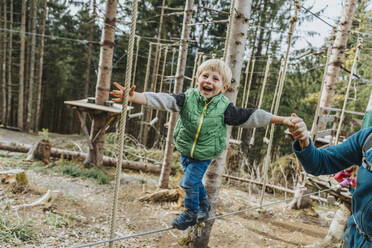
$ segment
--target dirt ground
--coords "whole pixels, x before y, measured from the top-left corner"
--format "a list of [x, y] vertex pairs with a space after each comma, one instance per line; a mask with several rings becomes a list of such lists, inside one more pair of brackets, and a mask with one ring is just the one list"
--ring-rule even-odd
[[[41, 170], [36, 167], [27, 168], [27, 162], [21, 162], [26, 171], [31, 189], [22, 193], [13, 193], [6, 184], [0, 184], [0, 213], [12, 220], [27, 220], [36, 236], [35, 240], [24, 242], [15, 240], [9, 243], [0, 243], [0, 247], [69, 247], [102, 240], [108, 239], [110, 228], [110, 218], [112, 210], [113, 182], [108, 185], [102, 185], [91, 179], [76, 178], [59, 174], [47, 169]], [[266, 207], [262, 210], [258, 209], [215, 220], [210, 238], [209, 247], [232, 247], [236, 248], [257, 247], [303, 247], [323, 239], [336, 209], [332, 207], [317, 205], [311, 209], [295, 211], [287, 209], [285, 203], [279, 203]], [[183, 210], [174, 203], [150, 203], [138, 202], [138, 198], [157, 189], [158, 176], [128, 171], [123, 171], [121, 178], [116, 236], [124, 236], [169, 227], [172, 219]], [[218, 215], [258, 206], [259, 202], [259, 190], [252, 187], [249, 194], [247, 189], [225, 183], [221, 188], [217, 210]], [[182, 247], [178, 242], [187, 235], [187, 231], [173, 230], [115, 242], [115, 247]], [[33, 202], [40, 198], [48, 189], [62, 192], [46, 210], [43, 206], [15, 209], [11, 207]], [[26, 143], [33, 143], [37, 137], [0, 129], [0, 141], [14, 141]], [[4, 170], [17, 167], [13, 162], [25, 155], [0, 151], [0, 170]], [[283, 200], [283, 196], [275, 198], [272, 194], [266, 194], [264, 204]], [[76, 139], [80, 137], [57, 136], [58, 140], [69, 139]], [[171, 178], [171, 185], [177, 185], [179, 178]], [[107, 247], [102, 244], [93, 247]]]

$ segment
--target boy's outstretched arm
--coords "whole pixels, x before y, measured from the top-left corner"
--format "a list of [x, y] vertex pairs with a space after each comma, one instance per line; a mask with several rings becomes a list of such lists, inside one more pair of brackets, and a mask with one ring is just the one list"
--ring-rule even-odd
[[[142, 93], [136, 92], [134, 91], [136, 87], [134, 84], [130, 89], [129, 91], [129, 95], [128, 102], [131, 102], [143, 105], [147, 105], [147, 100], [144, 94]], [[119, 84], [115, 82], [114, 81], [114, 85], [117, 89], [110, 92], [110, 95], [117, 97], [112, 99], [113, 102], [122, 102], [123, 100], [126, 88]]]

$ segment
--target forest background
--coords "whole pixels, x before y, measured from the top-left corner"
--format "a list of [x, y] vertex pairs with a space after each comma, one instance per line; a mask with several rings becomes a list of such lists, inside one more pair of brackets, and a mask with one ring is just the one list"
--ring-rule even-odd
[[[21, 32], [22, 14], [22, 0], [4, 0], [0, 7], [1, 25], [0, 56], [1, 60], [0, 79], [1, 90], [0, 94], [2, 124], [19, 128], [16, 112], [21, 110], [24, 116], [22, 126], [24, 131], [31, 132], [46, 129], [50, 132], [69, 134], [81, 132], [79, 120], [73, 110], [63, 103], [67, 100], [76, 100], [95, 95], [99, 60], [100, 44], [105, 8], [105, 1], [95, 0], [86, 1], [66, 0], [52, 0], [47, 2], [45, 35], [41, 35], [43, 26], [43, 0], [28, 0], [25, 18], [26, 32]], [[257, 107], [261, 90], [267, 58], [271, 55], [272, 63], [261, 108], [270, 111], [281, 61], [286, 50], [289, 24], [293, 7], [293, 1], [285, 0], [272, 1], [266, 0], [252, 1], [252, 6], [244, 66], [250, 65], [255, 58], [251, 89], [247, 107]], [[326, 58], [326, 51], [332, 34], [321, 35], [326, 38], [322, 44], [308, 44], [304, 48], [292, 50], [287, 74], [279, 109], [279, 115], [287, 116], [294, 112], [303, 118], [311, 128], [319, 96]], [[338, 81], [333, 107], [342, 108], [350, 70], [353, 62], [358, 36], [364, 39], [363, 45], [347, 106], [348, 110], [363, 112], [368, 102], [372, 78], [372, 43], [370, 39], [372, 32], [372, 13], [368, 8], [369, 0], [359, 0], [354, 18], [341, 74]], [[215, 53], [217, 58], [223, 57], [227, 24], [222, 22], [228, 18], [231, 1], [219, 0], [204, 1], [198, 0], [194, 3], [192, 23], [223, 21], [208, 25], [192, 25], [185, 75], [184, 91], [191, 86], [191, 81], [196, 55], [201, 51], [208, 59]], [[143, 91], [150, 42], [156, 42], [159, 28], [159, 24], [161, 0], [139, 0], [136, 34], [140, 38], [138, 59], [133, 82], [139, 91]], [[112, 82], [124, 82], [129, 33], [131, 6], [131, 1], [119, 1], [118, 6], [112, 74]], [[174, 75], [177, 59], [171, 60], [172, 47], [178, 48], [177, 43], [181, 35], [184, 1], [174, 0], [167, 0], [160, 42], [170, 45], [165, 66], [165, 76], [170, 78], [172, 65]], [[266, 153], [266, 144], [262, 141], [266, 130], [260, 127], [256, 134], [254, 146], [249, 146], [252, 130], [243, 130], [242, 149], [251, 161], [261, 162]], [[321, 10], [315, 13], [311, 11], [314, 1], [307, 0], [301, 2], [308, 10], [301, 8], [299, 14], [299, 26], [321, 18], [324, 25], [329, 25], [330, 21]], [[273, 142], [273, 160], [290, 152], [289, 140], [283, 139], [283, 135], [276, 135]], [[139, 135], [139, 118], [128, 119], [126, 132], [134, 137]], [[166, 129], [162, 127], [166, 120], [164, 112], [157, 127], [161, 134], [160, 142], [154, 142], [160, 150], [165, 144]], [[319, 35], [314, 31], [294, 31], [293, 45], [302, 38]], [[21, 65], [24, 71], [24, 95], [23, 108], [19, 106], [20, 73]], [[242, 106], [244, 81], [247, 75], [245, 68], [242, 74], [237, 105]], [[21, 46], [20, 40], [23, 34], [26, 40], [26, 56], [22, 59], [20, 55]], [[361, 127], [352, 123], [345, 123], [343, 129], [353, 132]], [[150, 128], [148, 146], [153, 146], [156, 133]], [[165, 80], [163, 91], [167, 91], [173, 80]], [[277, 133], [283, 134], [285, 127], [277, 126]], [[37, 108], [38, 95], [40, 95], [40, 112]], [[133, 114], [139, 111], [139, 106], [134, 106]], [[41, 81], [41, 91], [37, 87], [37, 81]], [[232, 136], [236, 137], [238, 129], [234, 129]], [[40, 67], [40, 57], [43, 52], [43, 61]], [[42, 67], [42, 77], [38, 79], [40, 72]], [[151, 71], [155, 64], [151, 61]], [[160, 75], [156, 78], [159, 85]], [[330, 23], [338, 23], [337, 19]], [[164, 62], [162, 56], [160, 66]], [[38, 8], [33, 8], [34, 2]]]

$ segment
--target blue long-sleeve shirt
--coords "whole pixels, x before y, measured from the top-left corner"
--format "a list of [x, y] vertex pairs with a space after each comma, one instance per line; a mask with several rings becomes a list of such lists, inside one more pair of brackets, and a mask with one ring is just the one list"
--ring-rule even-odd
[[[372, 131], [372, 127], [358, 131], [341, 144], [332, 146], [325, 149], [316, 148], [310, 139], [310, 145], [302, 150], [298, 142], [294, 143], [292, 148], [306, 172], [313, 175], [332, 174], [349, 167], [353, 165], [360, 165], [357, 178], [357, 186], [352, 197], [352, 215], [349, 220], [347, 229], [344, 238], [347, 238], [347, 247], [352, 248], [357, 248], [372, 247], [372, 172], [361, 166], [363, 157], [362, 152], [362, 148], [365, 140]], [[366, 159], [372, 162], [372, 152]], [[363, 233], [369, 236], [363, 236]], [[358, 233], [357, 226], [360, 230]]]

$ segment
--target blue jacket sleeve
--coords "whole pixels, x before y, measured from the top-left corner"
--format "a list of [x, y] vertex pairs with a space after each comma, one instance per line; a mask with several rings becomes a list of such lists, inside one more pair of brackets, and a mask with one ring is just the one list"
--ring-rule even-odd
[[307, 173], [314, 175], [333, 174], [352, 165], [361, 165], [362, 159], [362, 147], [365, 139], [367, 138], [368, 134], [372, 132], [372, 128], [368, 128], [359, 131], [350, 137], [342, 143], [337, 145], [331, 146], [325, 149], [316, 148], [311, 140], [309, 146], [302, 150], [301, 149], [297, 141], [293, 144], [292, 148], [302, 165]]

